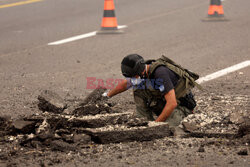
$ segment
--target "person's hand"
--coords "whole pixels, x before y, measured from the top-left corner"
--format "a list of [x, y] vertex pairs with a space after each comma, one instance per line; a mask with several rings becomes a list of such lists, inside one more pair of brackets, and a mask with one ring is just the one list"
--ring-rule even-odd
[[111, 97], [108, 96], [109, 90], [105, 91], [102, 95], [102, 99], [105, 100], [107, 100]]

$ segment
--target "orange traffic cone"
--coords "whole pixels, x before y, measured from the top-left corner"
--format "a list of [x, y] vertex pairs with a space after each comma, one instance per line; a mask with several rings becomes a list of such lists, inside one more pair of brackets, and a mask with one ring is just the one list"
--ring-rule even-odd
[[115, 8], [113, 0], [104, 0], [104, 13], [101, 26], [101, 30], [96, 33], [99, 34], [107, 34], [120, 33], [123, 31], [119, 30], [118, 29], [117, 20], [115, 16]]
[[202, 20], [205, 21], [227, 21], [227, 20], [224, 16], [224, 12], [223, 7], [221, 3], [221, 0], [210, 0], [210, 5], [208, 11], [208, 17]]

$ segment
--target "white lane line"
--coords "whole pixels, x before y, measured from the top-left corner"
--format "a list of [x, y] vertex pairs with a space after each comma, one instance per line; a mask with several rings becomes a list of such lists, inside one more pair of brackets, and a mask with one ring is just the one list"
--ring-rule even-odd
[[85, 38], [92, 37], [90, 36], [95, 36], [97, 31], [93, 31], [95, 32], [92, 32], [76, 36], [61, 40], [49, 43], [47, 44], [50, 45], [58, 45], [74, 41], [79, 40]]
[[[70, 42], [71, 42], [82, 39], [94, 36], [96, 35], [97, 31], [93, 31], [95, 32], [92, 32], [76, 36], [61, 40], [49, 43], [47, 44], [50, 45], [57, 45], [64, 44]], [[125, 28], [128, 26], [124, 25], [121, 25], [116, 28], [120, 29]]]
[[197, 84], [198, 82], [199, 84], [207, 81], [212, 80], [214, 79], [225, 75], [238, 70], [246, 67], [250, 65], [250, 60], [248, 60], [243, 62], [242, 62], [238, 64], [232, 66], [221, 70], [214, 73], [208, 75], [197, 80]]

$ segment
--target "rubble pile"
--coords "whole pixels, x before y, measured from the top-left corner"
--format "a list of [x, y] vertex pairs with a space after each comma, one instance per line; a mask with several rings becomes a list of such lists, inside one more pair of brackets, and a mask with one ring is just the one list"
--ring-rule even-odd
[[79, 105], [75, 107], [73, 113], [75, 115], [82, 116], [91, 115], [102, 114], [111, 113], [115, 111], [112, 111], [110, 107], [113, 105], [110, 103], [108, 103], [103, 99], [102, 94], [107, 90], [104, 88], [98, 88], [91, 92]]
[[106, 89], [95, 89], [88, 97], [73, 104], [66, 101], [54, 92], [46, 90], [41, 93], [38, 97], [39, 102], [37, 107], [43, 112], [40, 114], [36, 114], [16, 120], [0, 118], [0, 135], [3, 141], [14, 142], [18, 143], [22, 146], [26, 146], [36, 148], [50, 148], [51, 150], [68, 151], [74, 151], [81, 146], [97, 143], [102, 144], [136, 141], [140, 141], [151, 140], [171, 135], [171, 132], [168, 127], [168, 124], [164, 123], [150, 123], [142, 119], [140, 119], [134, 116], [132, 111], [130, 111], [121, 113], [112, 111], [112, 106], [102, 99], [101, 95]]
[[39, 102], [38, 107], [43, 113], [24, 117], [15, 121], [10, 118], [0, 117], [0, 136], [2, 142], [15, 142], [22, 146], [40, 149], [49, 149], [59, 151], [74, 151], [92, 144], [104, 144], [125, 142], [138, 141], [136, 142], [147, 141], [172, 136], [177, 136], [185, 138], [223, 138], [239, 140], [244, 144], [250, 142], [249, 117], [248, 111], [240, 107], [248, 104], [248, 96], [221, 96], [212, 94], [212, 96], [199, 96], [197, 100], [198, 104], [195, 112], [184, 119], [179, 127], [175, 129], [169, 128], [167, 123], [148, 122], [141, 118], [137, 118], [132, 111], [123, 112], [113, 110], [111, 106], [115, 106], [102, 99], [101, 95], [106, 89], [95, 89], [89, 96], [82, 100], [74, 101], [65, 100], [55, 93], [47, 90], [42, 92], [38, 97]]
[[219, 133], [237, 133], [240, 125], [245, 122], [248, 117], [249, 119], [249, 111], [245, 106], [249, 106], [249, 96], [243, 95], [224, 95], [210, 94], [209, 96], [205, 96], [207, 95], [197, 97], [197, 106], [193, 114], [188, 116], [189, 117], [184, 118], [183, 123], [191, 123], [196, 126], [198, 130], [202, 132]]

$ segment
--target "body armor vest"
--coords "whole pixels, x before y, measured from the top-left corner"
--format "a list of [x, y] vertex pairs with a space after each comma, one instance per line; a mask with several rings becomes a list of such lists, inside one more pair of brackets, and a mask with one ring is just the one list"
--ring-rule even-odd
[[[186, 69], [175, 63], [175, 62], [168, 58], [164, 56], [162, 56], [162, 57], [156, 60], [148, 60], [152, 63], [151, 64], [149, 68], [149, 73], [148, 78], [149, 80], [152, 76], [157, 67], [161, 66], [165, 66], [179, 76], [179, 79], [174, 89], [175, 89], [176, 98], [177, 100], [180, 98], [185, 96], [193, 87], [197, 86], [197, 88], [202, 89], [202, 87], [196, 82], [194, 81], [197, 80], [199, 77], [199, 75]], [[147, 93], [151, 94], [151, 97], [155, 99], [162, 98], [162, 95], [160, 91], [156, 89], [148, 89], [149, 92]]]

